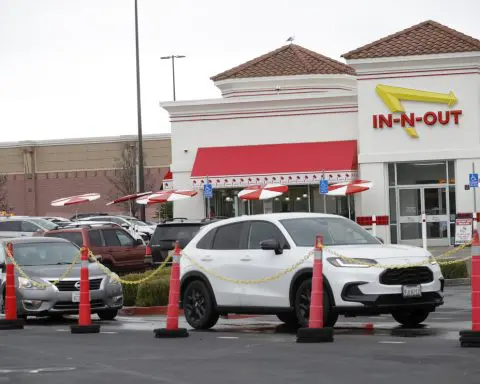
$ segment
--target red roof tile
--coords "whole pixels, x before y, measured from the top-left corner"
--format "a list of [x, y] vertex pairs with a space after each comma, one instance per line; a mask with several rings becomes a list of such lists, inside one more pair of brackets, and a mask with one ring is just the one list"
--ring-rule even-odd
[[349, 52], [341, 56], [347, 59], [356, 59], [403, 56], [422, 55], [465, 52], [480, 51], [480, 41], [434, 21], [428, 20], [423, 22]]
[[302, 47], [294, 44], [289, 44], [226, 71], [211, 77], [211, 80], [218, 81], [233, 78], [251, 78], [256, 77], [287, 76], [317, 74], [349, 74], [353, 75], [356, 73], [352, 67]]

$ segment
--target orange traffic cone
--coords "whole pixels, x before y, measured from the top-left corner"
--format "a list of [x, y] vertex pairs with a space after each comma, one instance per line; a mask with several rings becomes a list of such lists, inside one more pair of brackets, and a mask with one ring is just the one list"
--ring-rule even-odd
[[[24, 319], [17, 319], [17, 305], [16, 296], [15, 279], [14, 266], [10, 259], [13, 257], [13, 248], [12, 243], [7, 243], [6, 274], [6, 290], [4, 307], [5, 309], [5, 318], [0, 320], [0, 330], [23, 329], [24, 327]], [[1, 272], [0, 275], [1, 278]]]
[[314, 258], [310, 307], [308, 328], [300, 328], [297, 332], [297, 343], [303, 343], [333, 342], [333, 328], [329, 327], [324, 327], [323, 320], [323, 259], [323, 236], [318, 235], [315, 240]]
[[188, 337], [189, 335], [188, 331], [184, 328], [178, 328], [179, 320], [179, 310], [180, 288], [180, 265], [179, 265], [181, 254], [179, 244], [177, 240], [174, 250], [171, 271], [169, 293], [169, 301], [167, 311], [167, 321], [166, 328], [162, 328], [154, 329], [155, 337], [158, 338], [169, 338]]
[[471, 250], [472, 261], [471, 276], [471, 306], [472, 326], [472, 330], [464, 330], [460, 331], [460, 341], [461, 347], [480, 347], [480, 241], [478, 231], [474, 230], [472, 239]]
[[80, 289], [79, 321], [77, 325], [71, 325], [71, 333], [79, 334], [88, 333], [99, 333], [100, 329], [100, 324], [92, 324], [91, 318], [90, 295], [88, 261], [88, 249], [84, 246], [81, 251], [81, 266]]

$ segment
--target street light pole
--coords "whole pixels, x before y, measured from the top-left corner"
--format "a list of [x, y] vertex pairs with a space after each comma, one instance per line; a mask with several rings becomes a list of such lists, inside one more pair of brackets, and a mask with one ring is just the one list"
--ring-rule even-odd
[[175, 75], [175, 59], [183, 58], [187, 57], [183, 55], [171, 55], [169, 56], [162, 56], [161, 59], [163, 60], [167, 59], [171, 59], [172, 65], [172, 71], [173, 89], [173, 100], [176, 101], [176, 94]]
[[[135, 0], [135, 37], [136, 59], [136, 70], [137, 104], [137, 109], [138, 141], [138, 192], [144, 192], [145, 185], [144, 184], [144, 172], [143, 147], [142, 126], [141, 107], [140, 84], [140, 76], [139, 53], [139, 44], [138, 21], [138, 7], [137, 0]], [[145, 206], [141, 204], [140, 209], [140, 218], [143, 222], [145, 219]]]

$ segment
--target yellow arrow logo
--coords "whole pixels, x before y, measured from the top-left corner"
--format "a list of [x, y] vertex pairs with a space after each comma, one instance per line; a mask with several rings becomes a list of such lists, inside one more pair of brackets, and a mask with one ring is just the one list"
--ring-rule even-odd
[[[422, 91], [408, 88], [389, 86], [380, 84], [376, 86], [376, 92], [391, 112], [406, 112], [402, 104], [401, 105], [401, 100], [422, 102], [446, 104], [450, 107], [456, 104], [458, 100], [453, 92], [445, 93], [439, 93], [426, 91]], [[405, 129], [407, 134], [413, 138], [420, 138], [414, 127], [406, 127]]]
[[398, 87], [383, 85], [376, 85], [376, 91], [377, 93], [391, 112], [406, 112], [400, 101], [403, 100], [433, 103], [437, 103], [446, 104], [450, 107], [456, 104], [458, 100], [452, 91], [449, 93], [438, 93]]

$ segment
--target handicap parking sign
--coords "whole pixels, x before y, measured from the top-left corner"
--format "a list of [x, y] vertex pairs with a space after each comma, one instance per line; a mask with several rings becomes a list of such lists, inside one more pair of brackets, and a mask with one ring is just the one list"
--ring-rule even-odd
[[328, 194], [328, 180], [320, 180], [320, 184], [319, 188], [320, 190], [320, 194]]
[[213, 196], [213, 189], [212, 184], [209, 183], [204, 185], [204, 197], [208, 199], [211, 199]]
[[479, 184], [479, 177], [478, 173], [473, 173], [469, 174], [469, 186], [472, 188], [478, 188]]

